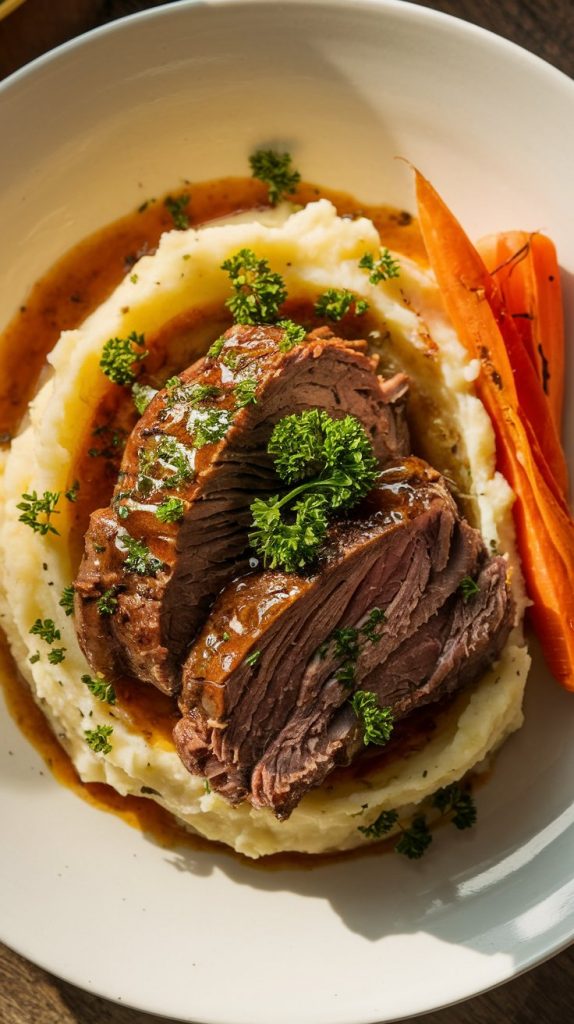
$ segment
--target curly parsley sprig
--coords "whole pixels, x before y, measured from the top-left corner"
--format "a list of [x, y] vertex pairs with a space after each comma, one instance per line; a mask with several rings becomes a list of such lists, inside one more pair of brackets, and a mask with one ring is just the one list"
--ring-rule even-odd
[[350, 699], [350, 703], [363, 729], [363, 741], [364, 745], [374, 744], [384, 746], [389, 740], [393, 730], [394, 721], [391, 707], [380, 707], [376, 694], [370, 691], [357, 690]]
[[[368, 839], [381, 839], [397, 825], [401, 835], [395, 846], [395, 851], [411, 859], [419, 859], [427, 850], [433, 839], [425, 814], [421, 813], [416, 814], [409, 823], [400, 823], [397, 810], [383, 810], [371, 825], [358, 827], [359, 831]], [[476, 808], [471, 793], [463, 788], [459, 783], [454, 783], [437, 791], [431, 799], [431, 804], [444, 816], [449, 817], [452, 824], [459, 830], [470, 828], [475, 824], [477, 816]]]
[[250, 535], [250, 542], [268, 566], [292, 572], [303, 567], [315, 557], [326, 535], [329, 518], [332, 512], [353, 506], [371, 489], [376, 478], [377, 466], [371, 442], [359, 421], [350, 415], [335, 421], [323, 410], [314, 409], [286, 417], [275, 426], [268, 445], [268, 452], [275, 457], [275, 470], [286, 484], [299, 484], [285, 494], [257, 500], [251, 506], [254, 529]]
[[[234, 294], [225, 302], [237, 323], [244, 325], [271, 323], [277, 319], [280, 306], [286, 300], [287, 292], [282, 277], [271, 270], [267, 261], [258, 257], [252, 250], [244, 248], [226, 260], [220, 267], [229, 274]], [[215, 347], [213, 344], [208, 355], [213, 353]]]
[[328, 288], [315, 302], [315, 312], [317, 316], [334, 321], [340, 321], [353, 307], [355, 315], [363, 315], [370, 307], [366, 300], [360, 299], [347, 289]]
[[365, 253], [359, 261], [359, 268], [368, 271], [368, 277], [371, 284], [375, 285], [382, 281], [399, 277], [400, 273], [400, 265], [387, 247], [380, 247], [378, 258], [371, 253]]
[[121, 385], [128, 385], [133, 383], [135, 379], [134, 364], [140, 363], [147, 358], [148, 353], [145, 349], [145, 339], [143, 334], [132, 331], [127, 338], [121, 338], [115, 337], [108, 340], [103, 347], [99, 365], [105, 375], [114, 383]]
[[292, 167], [292, 159], [290, 153], [283, 153], [270, 149], [261, 149], [254, 152], [249, 159], [253, 177], [267, 184], [269, 192], [269, 201], [271, 206], [275, 206], [285, 194], [292, 194], [301, 180], [301, 174]]
[[59, 532], [54, 526], [51, 521], [52, 516], [60, 513], [56, 507], [60, 497], [60, 492], [45, 491], [40, 497], [34, 489], [32, 492], [22, 494], [22, 501], [15, 506], [22, 512], [18, 520], [43, 536], [49, 533], [59, 536]]

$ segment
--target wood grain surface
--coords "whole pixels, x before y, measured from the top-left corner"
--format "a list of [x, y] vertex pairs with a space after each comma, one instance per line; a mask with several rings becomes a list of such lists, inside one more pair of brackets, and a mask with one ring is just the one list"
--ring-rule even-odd
[[[47, 974], [0, 944], [0, 1024], [160, 1024], [160, 1018], [107, 1002]], [[574, 945], [551, 960], [500, 988], [461, 1004], [416, 1018], [420, 1024], [570, 1024], [574, 1016]], [[536, 53], [574, 78], [574, 0], [417, 0], [424, 5], [465, 19], [499, 34]], [[146, 8], [160, 6], [162, 1], [112, 0], [29, 0], [0, 25], [0, 78], [52, 46], [96, 25]], [[564, 130], [574, 130], [569, 124]]]

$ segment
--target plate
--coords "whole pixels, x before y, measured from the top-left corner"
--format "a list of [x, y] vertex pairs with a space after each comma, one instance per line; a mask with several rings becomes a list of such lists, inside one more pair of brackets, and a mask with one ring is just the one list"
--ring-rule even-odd
[[[503, 228], [544, 229], [556, 240], [564, 272], [569, 333], [574, 330], [574, 230], [571, 195], [574, 137], [565, 130], [574, 117], [574, 85], [564, 75], [509, 43], [454, 19], [401, 2], [244, 2], [192, 4], [182, 1], [108, 26], [46, 55], [8, 80], [0, 90], [0, 137], [11, 140], [0, 169], [0, 217], [6, 254], [0, 286], [0, 324], [7, 321], [33, 282], [60, 254], [89, 232], [182, 181], [245, 173], [247, 156], [258, 144], [285, 144], [308, 179], [353, 192], [361, 198], [413, 209], [412, 181], [398, 155], [407, 157], [432, 179], [474, 237]], [[357, 1024], [395, 1020], [471, 996], [514, 976], [561, 948], [574, 937], [574, 743], [574, 704], [537, 660], [527, 692], [525, 727], [508, 742], [478, 795], [479, 825], [470, 835], [442, 836], [419, 864], [383, 853], [302, 868], [256, 866], [217, 850], [162, 849], [152, 838], [87, 805], [58, 784], [6, 714], [0, 721], [0, 812], [4, 830], [0, 856], [0, 937], [14, 949], [72, 983], [111, 999], [181, 1020], [228, 1024]], [[569, 402], [564, 436], [574, 439], [574, 403]]]

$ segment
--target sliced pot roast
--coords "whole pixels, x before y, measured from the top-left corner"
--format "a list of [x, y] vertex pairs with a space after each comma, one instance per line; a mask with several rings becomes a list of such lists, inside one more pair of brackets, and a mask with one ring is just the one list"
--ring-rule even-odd
[[[514, 608], [507, 581], [507, 562], [501, 557], [488, 557], [480, 534], [461, 518], [442, 477], [421, 460], [412, 457], [397, 461], [381, 472], [377, 486], [351, 517], [335, 523], [316, 563], [306, 572], [257, 571], [231, 583], [220, 596], [185, 662], [180, 705], [183, 715], [174, 732], [178, 752], [190, 772], [209, 778], [210, 786], [233, 803], [248, 799], [257, 807], [270, 807], [279, 818], [286, 818], [306, 792], [321, 783], [335, 766], [348, 764], [363, 746], [362, 726], [349, 700], [357, 689], [375, 694], [380, 706], [389, 707], [396, 722], [423, 705], [440, 701], [476, 678], [498, 657], [512, 626]], [[471, 593], [460, 584], [471, 579]]]
[[230, 582], [249, 571], [248, 533], [251, 525], [250, 506], [255, 497], [265, 497], [277, 490], [277, 479], [266, 447], [274, 425], [285, 416], [314, 408], [324, 409], [332, 418], [353, 414], [365, 427], [380, 465], [407, 454], [409, 447], [402, 402], [408, 381], [402, 373], [387, 381], [376, 373], [376, 359], [367, 356], [365, 342], [344, 342], [322, 327], [291, 348], [288, 333], [280, 327], [234, 325], [205, 357], [172, 381], [154, 397], [129, 438], [111, 506], [93, 513], [85, 541], [85, 552], [75, 584], [75, 618], [80, 644], [93, 669], [110, 678], [127, 673], [170, 694], [179, 690], [181, 665], [216, 597]]

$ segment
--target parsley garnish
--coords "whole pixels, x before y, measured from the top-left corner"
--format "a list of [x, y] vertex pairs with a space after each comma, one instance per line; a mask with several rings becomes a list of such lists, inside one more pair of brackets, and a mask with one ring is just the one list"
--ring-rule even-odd
[[127, 572], [143, 576], [155, 576], [163, 567], [162, 561], [151, 554], [150, 550], [145, 543], [133, 538], [127, 531], [123, 531], [117, 535], [121, 545], [127, 551], [127, 555], [124, 561], [124, 568]]
[[463, 601], [466, 603], [469, 599], [479, 593], [480, 589], [476, 582], [469, 576], [465, 576], [461, 581], [458, 588], [461, 592]]
[[55, 665], [61, 663], [65, 658], [65, 654], [66, 648], [54, 648], [47, 653], [48, 660], [51, 664]]
[[375, 821], [368, 826], [359, 826], [358, 830], [368, 838], [378, 839], [389, 832], [398, 821], [398, 814], [396, 810], [384, 810], [379, 815]]
[[359, 299], [351, 292], [345, 289], [338, 289], [330, 288], [318, 298], [315, 304], [315, 312], [317, 316], [335, 321], [341, 320], [350, 310], [354, 303], [354, 311], [356, 315], [362, 315], [368, 310], [369, 304], [365, 300]]
[[68, 501], [72, 503], [76, 502], [79, 494], [80, 484], [78, 480], [76, 480], [69, 489], [65, 491], [65, 496]]
[[60, 492], [45, 491], [40, 498], [35, 490], [30, 493], [23, 493], [21, 502], [16, 507], [23, 512], [19, 517], [19, 521], [30, 527], [43, 536], [49, 533], [59, 535], [59, 531], [51, 524], [51, 516], [59, 513], [56, 506], [60, 497]]
[[256, 392], [257, 384], [257, 380], [248, 378], [238, 382], [234, 387], [234, 393], [236, 408], [241, 408], [251, 404], [257, 404]]
[[277, 322], [277, 327], [282, 328], [284, 332], [283, 336], [279, 342], [278, 347], [280, 352], [285, 353], [290, 351], [299, 344], [303, 342], [307, 336], [307, 332], [305, 328], [290, 320], [283, 320]]
[[118, 605], [118, 600], [116, 596], [117, 592], [117, 586], [113, 586], [106, 590], [96, 602], [97, 611], [100, 616], [111, 616], [116, 612]]
[[365, 253], [359, 261], [359, 268], [369, 271], [369, 280], [374, 286], [380, 282], [400, 276], [400, 266], [397, 260], [394, 259], [390, 251], [385, 247], [380, 247], [379, 251], [379, 255], [376, 259], [371, 253]]
[[113, 382], [119, 385], [131, 385], [135, 378], [135, 374], [133, 370], [133, 365], [147, 359], [148, 353], [145, 349], [145, 339], [143, 334], [132, 331], [127, 338], [111, 338], [104, 345], [99, 365], [106, 376]]
[[[282, 568], [289, 572], [298, 570], [315, 557], [326, 535], [329, 517], [334, 510], [351, 507], [371, 489], [376, 478], [377, 466], [371, 442], [359, 421], [350, 415], [335, 421], [324, 410], [313, 409], [288, 416], [275, 426], [268, 445], [268, 452], [275, 457], [275, 469], [284, 482], [298, 485], [286, 494], [255, 500], [251, 506], [254, 529], [250, 536], [250, 542], [270, 568]], [[283, 510], [288, 511], [289, 519], [285, 518]]]
[[417, 815], [411, 822], [409, 828], [402, 830], [402, 835], [395, 847], [395, 851], [411, 859], [418, 859], [423, 856], [432, 841], [432, 835], [429, 829], [424, 815]]
[[164, 205], [170, 214], [175, 228], [179, 230], [186, 230], [189, 226], [189, 220], [188, 209], [190, 198], [189, 194], [183, 194], [178, 197], [168, 196], [164, 201]]
[[261, 656], [261, 650], [255, 650], [249, 655], [244, 659], [246, 665], [251, 667], [255, 665], [259, 660]]
[[141, 415], [144, 413], [152, 400], [158, 392], [152, 387], [148, 385], [141, 385], [136, 382], [132, 387], [132, 398], [137, 412]]
[[380, 708], [375, 693], [368, 691], [358, 690], [353, 695], [350, 701], [352, 707], [363, 728], [363, 741], [365, 745], [371, 744], [384, 745], [389, 741], [393, 728], [393, 715], [390, 707]]
[[28, 633], [38, 636], [48, 644], [53, 644], [57, 640], [61, 640], [61, 632], [55, 625], [54, 621], [50, 619], [43, 620], [39, 618], [37, 618]]
[[164, 500], [157, 508], [155, 514], [158, 520], [163, 523], [176, 522], [182, 519], [185, 511], [185, 502], [178, 498], [172, 497]]
[[475, 824], [477, 816], [476, 807], [470, 792], [464, 791], [458, 783], [454, 783], [437, 791], [434, 795], [432, 803], [442, 814], [452, 814], [451, 822], [457, 829], [462, 830], [471, 827]]
[[194, 478], [193, 452], [171, 435], [163, 435], [159, 441], [154, 438], [150, 447], [140, 450], [138, 461], [139, 467], [138, 490], [143, 493], [149, 493], [153, 488], [152, 471], [160, 474], [160, 478], [168, 488], [176, 488]]
[[267, 260], [258, 258], [251, 249], [242, 249], [223, 263], [221, 268], [229, 273], [234, 295], [224, 303], [230, 310], [236, 322], [243, 325], [269, 323], [276, 320], [279, 308], [286, 298], [287, 294], [284, 282], [280, 275], [271, 271]]
[[253, 177], [260, 180], [268, 185], [270, 206], [275, 206], [284, 195], [293, 193], [301, 179], [300, 173], [293, 168], [290, 153], [280, 153], [274, 150], [265, 150], [261, 149], [252, 154], [249, 159]]
[[223, 356], [221, 360], [222, 364], [224, 365], [233, 372], [237, 369], [238, 354], [232, 349]]
[[166, 404], [169, 408], [178, 403], [184, 403], [194, 407], [203, 402], [209, 399], [219, 397], [222, 393], [221, 388], [213, 385], [204, 385], [200, 384], [188, 385], [182, 384], [176, 377], [177, 385], [171, 388]]
[[380, 634], [376, 630], [377, 626], [385, 621], [385, 614], [383, 610], [375, 607], [370, 612], [367, 620], [361, 628], [361, 634], [367, 638], [372, 643], [377, 642], [380, 638]]
[[198, 412], [189, 417], [188, 427], [193, 433], [193, 441], [196, 448], [201, 448], [208, 444], [212, 444], [221, 440], [226, 434], [231, 422], [232, 414], [229, 410], [222, 410], [213, 409], [202, 412]]
[[36, 651], [29, 659], [30, 664], [34, 664], [40, 661], [40, 655], [38, 651]]
[[109, 438], [109, 442], [105, 447], [100, 449], [93, 447], [88, 450], [88, 455], [93, 458], [98, 457], [103, 457], [109, 459], [113, 459], [119, 456], [120, 450], [124, 447], [127, 435], [125, 431], [117, 428], [113, 428], [108, 424], [104, 424], [97, 427], [92, 431], [92, 435], [98, 437]]
[[213, 342], [208, 351], [206, 355], [210, 358], [218, 358], [224, 346], [226, 341], [225, 337], [221, 336]]
[[87, 745], [96, 753], [108, 754], [112, 749], [112, 745], [108, 742], [108, 738], [113, 732], [113, 726], [106, 726], [100, 725], [92, 730], [84, 730]]
[[116, 700], [116, 694], [113, 685], [106, 680], [100, 674], [94, 678], [87, 674], [81, 675], [81, 680], [98, 700], [105, 702], [111, 705], [115, 704]]
[[64, 588], [58, 605], [64, 609], [66, 616], [69, 616], [73, 614], [74, 600], [74, 589], [73, 584]]

